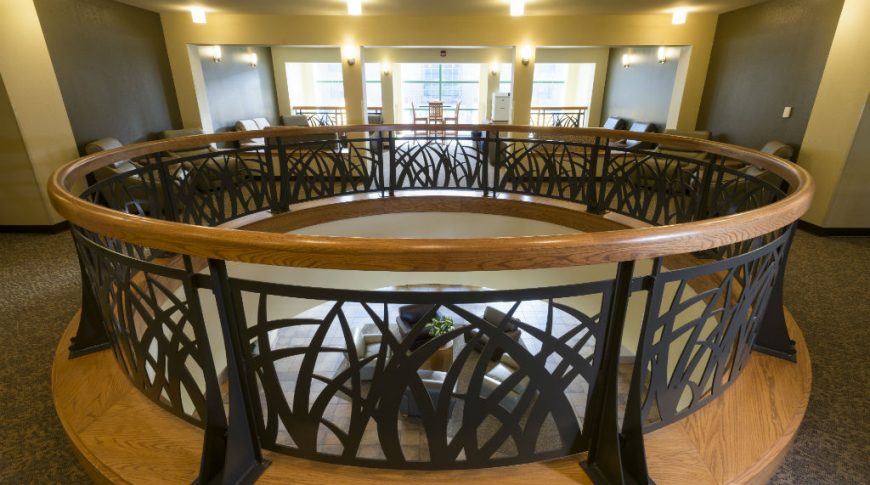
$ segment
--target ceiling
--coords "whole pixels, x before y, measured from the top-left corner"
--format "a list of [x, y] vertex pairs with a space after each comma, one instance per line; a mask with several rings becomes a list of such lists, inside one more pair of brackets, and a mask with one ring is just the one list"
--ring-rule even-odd
[[[526, 15], [622, 14], [635, 13], [667, 13], [678, 7], [688, 8], [690, 12], [701, 12], [720, 13], [759, 3], [765, 0], [526, 0]], [[159, 12], [186, 11], [193, 6], [203, 7], [209, 12], [298, 15], [346, 15], [346, 0], [125, 0], [118, 0], [124, 3]], [[510, 0], [363, 0], [363, 15], [508, 15]]]

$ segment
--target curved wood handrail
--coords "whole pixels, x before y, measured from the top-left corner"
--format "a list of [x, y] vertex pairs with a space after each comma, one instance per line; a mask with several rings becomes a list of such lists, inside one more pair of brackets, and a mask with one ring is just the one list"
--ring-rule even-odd
[[798, 219], [809, 207], [814, 188], [813, 181], [805, 170], [776, 157], [754, 150], [715, 142], [670, 135], [640, 133], [596, 128], [588, 129], [507, 125], [456, 125], [451, 129], [461, 131], [492, 131], [543, 135], [582, 136], [616, 139], [626, 138], [683, 147], [735, 159], [770, 170], [788, 183], [791, 189], [786, 198], [764, 207], [723, 217], [672, 225], [580, 234], [467, 239], [390, 239], [293, 235], [182, 224], [127, 214], [84, 201], [69, 190], [88, 173], [116, 161], [168, 150], [250, 138], [334, 133], [412, 131], [420, 127], [415, 125], [355, 125], [338, 127], [286, 128], [192, 136], [141, 143], [82, 157], [59, 168], [50, 178], [48, 191], [55, 209], [74, 224], [127, 242], [178, 253], [223, 260], [297, 267], [394, 271], [463, 271], [550, 268], [625, 261], [699, 251], [742, 241], [774, 231]]

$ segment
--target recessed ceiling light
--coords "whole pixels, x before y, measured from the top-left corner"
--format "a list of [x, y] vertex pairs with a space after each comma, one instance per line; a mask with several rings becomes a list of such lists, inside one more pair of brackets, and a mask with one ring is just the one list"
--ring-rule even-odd
[[510, 0], [510, 16], [524, 16], [525, 0]]
[[678, 9], [674, 11], [672, 17], [672, 24], [677, 25], [685, 24], [686, 22], [688, 10], [684, 9]]
[[206, 24], [206, 13], [204, 9], [199, 7], [192, 7], [190, 10], [192, 17], [193, 23], [198, 24]]
[[347, 0], [347, 6], [348, 14], [354, 16], [358, 16], [362, 14], [362, 0]]

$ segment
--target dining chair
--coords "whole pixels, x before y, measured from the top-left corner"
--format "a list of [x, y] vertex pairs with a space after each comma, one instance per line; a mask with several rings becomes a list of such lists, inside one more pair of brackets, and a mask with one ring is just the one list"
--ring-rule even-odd
[[426, 116], [418, 116], [417, 113], [416, 107], [414, 102], [411, 102], [412, 110], [412, 114], [413, 124], [417, 124], [418, 122], [427, 123], [428, 121], [428, 117]]
[[444, 109], [443, 102], [439, 101], [434, 101], [429, 103], [429, 112], [428, 119], [429, 123], [436, 124], [434, 123], [442, 124], [445, 122], [444, 115]]
[[460, 111], [461, 102], [457, 102], [456, 107], [455, 105], [454, 115], [445, 117], [444, 120], [445, 123], [449, 123], [458, 124]]
[[[459, 124], [459, 120], [461, 101], [456, 103], [454, 111], [453, 116], [448, 116], [444, 117], [444, 123], [449, 124], [451, 123], [457, 125]], [[458, 130], [451, 130], [450, 133], [458, 136]]]

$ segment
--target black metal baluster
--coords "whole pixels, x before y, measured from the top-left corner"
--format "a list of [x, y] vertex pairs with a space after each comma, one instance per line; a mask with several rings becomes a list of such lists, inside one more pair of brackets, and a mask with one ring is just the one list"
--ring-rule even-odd
[[280, 213], [289, 211], [291, 193], [290, 184], [289, 161], [283, 137], [277, 136], [276, 138], [278, 150], [279, 162], [279, 179], [280, 188], [279, 201], [277, 209]]
[[396, 171], [397, 170], [395, 158], [396, 142], [393, 137], [393, 133], [391, 130], [390, 135], [389, 160], [390, 179], [389, 186], [389, 196], [392, 197], [395, 195], [396, 177], [397, 176]]
[[241, 304], [231, 290], [225, 262], [220, 260], [208, 259], [213, 291], [215, 296], [226, 351], [229, 394], [229, 416], [228, 421], [226, 453], [221, 476], [221, 483], [253, 483], [270, 463], [262, 458], [259, 438], [255, 426], [256, 419], [252, 399], [253, 386], [245, 369], [244, 355], [246, 351], [239, 325], [244, 320], [241, 316]]
[[[84, 264], [82, 251], [78, 251], [82, 290], [81, 297], [82, 302], [78, 328], [75, 336], [71, 338], [69, 349], [69, 358], [75, 358], [105, 349], [110, 347], [109, 337], [103, 324], [99, 306], [95, 297], [91, 281]], [[78, 242], [74, 239], [74, 243], [78, 246]]]
[[498, 189], [500, 181], [500, 167], [502, 163], [502, 151], [500, 147], [500, 132], [496, 130], [493, 144], [494, 152], [494, 159], [492, 162], [493, 177], [492, 188], [492, 193], [493, 197], [498, 197]]
[[[197, 287], [192, 283], [192, 278], [196, 273], [191, 267], [186, 267], [187, 276], [183, 281], [183, 285], [191, 316], [191, 323], [194, 329], [195, 339], [202, 363], [201, 367], [205, 384], [206, 415], [201, 419], [205, 429], [199, 475], [194, 484], [207, 484], [219, 481], [225, 464], [227, 447], [227, 418], [224, 409], [220, 386], [203, 317], [203, 313]], [[187, 266], [190, 260], [189, 256], [185, 255], [185, 262]]]
[[604, 182], [603, 177], [599, 181], [596, 176], [599, 160], [599, 152], [601, 148], [601, 137], [596, 137], [593, 147], [587, 181], [587, 188], [586, 192], [587, 200], [585, 202], [587, 206], [587, 212], [594, 214], [601, 214], [606, 212], [601, 205], [601, 196], [604, 192], [603, 187]]
[[604, 332], [601, 363], [591, 391], [585, 414], [583, 434], [581, 438], [581, 449], [588, 450], [587, 460], [581, 464], [594, 483], [609, 484], [649, 483], [647, 476], [632, 476], [636, 471], [626, 463], [626, 458], [634, 454], [626, 452], [618, 421], [618, 369], [621, 344], [626, 315], [634, 265], [634, 261], [624, 261], [618, 265], [608, 312], [609, 317]]
[[266, 167], [269, 183], [269, 209], [271, 213], [276, 213], [285, 212], [281, 207], [279, 201], [278, 184], [279, 182], [276, 178], [274, 167], [274, 159], [273, 152], [276, 147], [273, 137], [265, 137], [265, 149]]
[[776, 277], [765, 312], [759, 323], [759, 327], [753, 347], [754, 350], [787, 360], [796, 362], [796, 354], [795, 343], [790, 337], [785, 322], [783, 293], [784, 279], [788, 253], [795, 234], [796, 222], [787, 229], [787, 234], [779, 237], [787, 237], [783, 246]]

